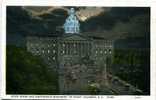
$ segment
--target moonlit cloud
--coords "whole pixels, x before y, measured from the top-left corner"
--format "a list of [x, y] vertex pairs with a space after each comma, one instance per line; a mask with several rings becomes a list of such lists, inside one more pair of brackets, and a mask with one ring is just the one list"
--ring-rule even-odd
[[26, 6], [22, 8], [24, 9], [31, 13], [33, 17], [34, 16], [40, 16], [46, 14], [53, 13], [51, 12], [57, 9], [61, 9], [66, 11], [69, 9], [62, 7], [59, 6], [55, 7], [43, 7], [45, 6], [41, 7], [29, 7]]
[[91, 17], [95, 16], [99, 16], [98, 15], [105, 12], [107, 10], [101, 7], [88, 7], [84, 9], [81, 9], [78, 11], [76, 13], [79, 19], [79, 20], [84, 21]]
[[[89, 7], [81, 8], [81, 6], [79, 10], [76, 10], [76, 14], [78, 18], [80, 21], [84, 21], [91, 17], [96, 16], [97, 16], [102, 13], [104, 13], [104, 12], [109, 10], [110, 8], [95, 7]], [[42, 15], [51, 13], [55, 10], [57, 9], [61, 9], [65, 11], [68, 11], [69, 9], [70, 8], [62, 7], [56, 6], [58, 7], [22, 7], [30, 13], [32, 14], [30, 15], [37, 17]]]

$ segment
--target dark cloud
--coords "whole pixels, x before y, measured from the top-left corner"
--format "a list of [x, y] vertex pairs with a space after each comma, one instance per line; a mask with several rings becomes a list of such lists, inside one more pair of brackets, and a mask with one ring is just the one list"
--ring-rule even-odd
[[150, 10], [149, 8], [145, 7], [115, 7], [111, 9], [110, 14], [112, 17], [113, 18], [114, 18], [121, 21], [126, 22], [130, 20], [131, 18], [132, 17], [144, 14], [149, 14]]
[[58, 26], [59, 28], [62, 24], [63, 26], [64, 21], [67, 16], [67, 11], [66, 11], [62, 9], [56, 9], [54, 10], [50, 13], [48, 13], [38, 16], [40, 19], [37, 18], [32, 16], [31, 15], [30, 13], [21, 7], [12, 6], [8, 6], [10, 7], [7, 7], [7, 33], [10, 34], [18, 34], [22, 35], [37, 34], [43, 34], [56, 33]]
[[[92, 32], [91, 35], [94, 35], [94, 33], [96, 33], [95, 35], [103, 36], [103, 37], [108, 38], [115, 38], [125, 36], [145, 36], [149, 37], [150, 29], [150, 8], [148, 7], [114, 7], [110, 8], [107, 9], [110, 9], [105, 11], [99, 15], [88, 18], [85, 22], [80, 22], [81, 24], [81, 32]], [[68, 15], [66, 8], [70, 8], [71, 7], [57, 8], [53, 9], [51, 12], [45, 13], [40, 15], [36, 17], [32, 16], [29, 11], [27, 11], [21, 7], [13, 7], [9, 6], [11, 7], [7, 7], [7, 29], [8, 33], [10, 33], [27, 34], [27, 35], [31, 33], [36, 34], [47, 34], [58, 33], [57, 30], [61, 30], [61, 26], [63, 25], [65, 20]], [[84, 7], [76, 7], [77, 10], [87, 9]], [[42, 9], [38, 9], [43, 11], [43, 7], [42, 6]], [[44, 10], [48, 9], [47, 6]], [[104, 8], [102, 9], [106, 9], [108, 8]]]
[[96, 16], [95, 16], [89, 19], [85, 22], [83, 23], [84, 31], [95, 30], [101, 28], [99, 29], [107, 30], [111, 30], [114, 26], [115, 24], [119, 22], [128, 23], [131, 19], [132, 18], [135, 16], [144, 15], [149, 15], [150, 13], [150, 9], [145, 7], [113, 7], [112, 9], [107, 12], [100, 14], [102, 15]]
[[150, 33], [150, 8], [146, 7], [114, 7], [116, 8], [112, 8], [108, 11], [98, 16], [95, 16], [89, 19], [85, 22], [82, 23], [81, 26], [83, 30], [83, 31], [92, 33], [92, 35], [96, 35], [101, 36], [107, 38], [114, 39], [126, 37], [146, 37], [149, 41]]
[[25, 9], [28, 9], [32, 11], [40, 13], [41, 12], [49, 10], [51, 7], [47, 6], [24, 6]]
[[27, 12], [20, 7], [16, 6], [12, 7], [8, 6], [7, 9], [7, 32], [10, 33], [17, 33], [17, 32], [22, 34], [24, 32], [22, 28], [20, 28], [26, 24], [30, 24], [28, 23], [32, 20], [31, 19]]

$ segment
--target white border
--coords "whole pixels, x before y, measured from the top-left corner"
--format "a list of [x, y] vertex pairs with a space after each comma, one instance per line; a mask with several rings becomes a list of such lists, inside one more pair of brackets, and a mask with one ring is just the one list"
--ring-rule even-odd
[[[6, 42], [5, 44], [6, 38], [6, 6], [12, 5], [17, 6], [59, 6], [94, 6], [113, 7], [136, 7], [134, 6], [141, 7], [151, 7], [151, 67], [151, 95], [149, 96], [112, 96], [98, 95], [99, 99], [106, 99], [125, 100], [131, 100], [136, 99], [145, 100], [149, 99], [150, 100], [156, 100], [156, 58], [156, 16], [156, 2], [153, 0], [4, 0], [6, 1], [2, 1], [2, 7], [0, 10], [2, 10], [2, 13], [0, 13], [0, 16], [2, 16], [0, 22], [2, 22], [2, 26], [1, 24], [0, 28], [2, 32], [2, 34], [0, 34], [0, 56], [1, 54], [0, 61], [0, 66], [2, 70], [0, 70], [1, 72], [2, 80], [0, 85], [2, 86], [1, 95], [4, 98], [10, 99], [13, 98], [11, 95], [6, 95], [5, 88], [6, 88], [5, 83], [5, 73], [6, 69], [5, 65], [5, 61], [6, 55], [5, 57], [6, 47], [5, 49]], [[39, 95], [35, 95], [35, 97], [32, 96], [31, 98], [34, 99], [45, 99], [44, 96], [47, 96], [47, 99], [49, 99], [51, 95], [43, 95], [39, 98], [36, 97]], [[85, 98], [85, 95], [84, 95], [80, 98], [77, 99], [84, 99], [93, 100], [96, 98]], [[22, 99], [22, 96], [24, 100], [24, 98], [27, 98], [22, 95], [19, 95], [20, 98], [14, 98], [16, 99]], [[55, 99], [62, 99], [60, 94], [57, 98], [52, 97]], [[74, 99], [70, 97], [71, 95], [64, 99]], [[30, 97], [32, 95], [26, 95]]]
[[[2, 92], [2, 67], [1, 66], [3, 65], [0, 65], [0, 92], [1, 94]], [[2, 53], [2, 49], [1, 45], [2, 41], [2, 36], [0, 34], [1, 39], [0, 37], [0, 62], [1, 64], [2, 60], [3, 57], [1, 53]], [[2, 33], [2, 30], [1, 32], [2, 28], [2, 18], [0, 18], [0, 33]], [[0, 10], [0, 16], [2, 16], [2, 12]], [[0, 5], [0, 9], [2, 9], [2, 5]], [[0, 94], [0, 98], [2, 95]]]
[[155, 7], [156, 3], [156, 2], [153, 2], [151, 5], [151, 84], [152, 82], [151, 87], [151, 95], [155, 95], [156, 98], [156, 43], [155, 45], [156, 41], [156, 33], [155, 35], [156, 31], [156, 5]]
[[40, 5], [44, 6], [42, 5], [51, 6], [65, 6], [63, 5], [68, 6], [106, 6], [104, 7], [111, 6], [151, 6], [149, 5], [153, 2], [150, 0], [108, 0], [110, 1], [106, 0], [4, 0], [4, 2], [3, 0], [4, 4], [9, 5], [39, 5], [40, 7]]

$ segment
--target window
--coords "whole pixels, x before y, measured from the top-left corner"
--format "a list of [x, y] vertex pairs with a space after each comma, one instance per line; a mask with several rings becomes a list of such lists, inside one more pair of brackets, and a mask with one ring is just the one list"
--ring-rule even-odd
[[74, 42], [74, 47], [76, 47], [76, 44]]
[[57, 58], [54, 57], [51, 59], [55, 60]]
[[50, 50], [48, 50], [48, 53], [50, 53]]
[[53, 53], [56, 53], [55, 49], [54, 51], [53, 49]]
[[42, 50], [42, 54], [43, 53], [46, 51]]
[[110, 55], [112, 53], [110, 48], [109, 51]]
[[107, 53], [106, 49], [105, 51], [105, 55]]
[[38, 49], [36, 52], [37, 53], [39, 53]]
[[95, 53], [97, 54], [98, 52], [96, 49]]
[[56, 45], [57, 44], [53, 44], [54, 48]]

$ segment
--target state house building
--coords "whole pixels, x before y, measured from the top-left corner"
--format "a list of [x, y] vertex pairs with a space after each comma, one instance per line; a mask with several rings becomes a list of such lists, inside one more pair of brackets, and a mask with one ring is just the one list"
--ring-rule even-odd
[[[45, 36], [27, 36], [27, 50], [33, 54], [36, 55], [40, 56], [43, 60], [49, 67], [49, 68], [59, 72], [61, 75], [63, 71], [63, 68], [67, 66], [71, 66], [75, 64], [79, 64], [80, 59], [87, 57], [93, 61], [95, 66], [100, 66], [104, 67], [108, 66], [106, 62], [107, 57], [108, 58], [112, 58], [113, 52], [113, 41], [104, 39], [104, 38], [99, 37], [95, 37], [84, 35], [83, 32], [80, 32], [80, 24], [73, 8], [72, 7], [69, 11], [69, 15], [65, 22], [63, 26], [64, 30], [64, 33], [60, 36], [53, 36], [49, 35]], [[62, 86], [62, 90], [65, 90], [65, 86]], [[61, 83], [63, 84], [63, 80]], [[105, 72], [106, 74], [106, 69]]]
[[71, 62], [75, 62], [71, 60], [75, 60], [78, 59], [82, 57], [88, 56], [96, 62], [94, 63], [98, 63], [100, 61], [105, 59], [105, 58], [110, 56], [111, 58], [113, 51], [113, 43], [111, 40], [107, 40], [103, 38], [99, 37], [94, 37], [83, 35], [83, 33], [80, 33], [80, 24], [73, 8], [71, 8], [69, 12], [69, 17], [65, 20], [65, 24], [63, 26], [65, 33], [61, 36], [56, 36], [56, 37], [48, 35], [46, 36], [27, 36], [27, 50], [35, 55], [38, 55], [42, 57], [47, 64], [52, 65], [54, 66], [52, 67], [56, 67], [62, 63], [62, 61], [68, 60]]
[[77, 62], [82, 58], [86, 57], [86, 56], [94, 62], [94, 65], [100, 66], [100, 64], [107, 66], [106, 61], [107, 58], [111, 58], [113, 54], [113, 43], [111, 40], [107, 40], [103, 38], [99, 37], [95, 37], [83, 35], [83, 32], [80, 32], [80, 24], [73, 8], [72, 7], [69, 11], [69, 15], [67, 19], [65, 21], [64, 26], [63, 24], [64, 31], [63, 35], [54, 37], [55, 36], [27, 36], [27, 50], [35, 55], [37, 55], [41, 57], [49, 66], [49, 67], [58, 71], [61, 72], [60, 69], [61, 69], [67, 65], [73, 65], [80, 62]]

